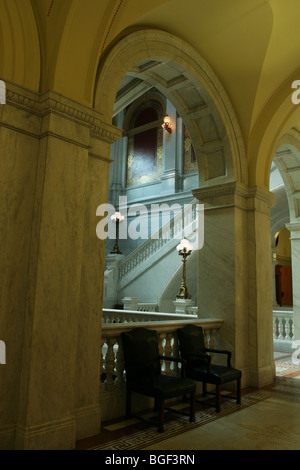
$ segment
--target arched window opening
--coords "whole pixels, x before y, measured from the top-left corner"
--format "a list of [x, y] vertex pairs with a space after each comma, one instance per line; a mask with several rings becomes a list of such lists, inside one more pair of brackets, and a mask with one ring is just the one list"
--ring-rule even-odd
[[128, 130], [127, 178], [127, 187], [149, 183], [159, 180], [162, 174], [163, 160], [163, 131], [161, 127], [161, 123], [163, 114], [163, 109], [160, 102], [153, 99], [140, 103], [133, 113]]

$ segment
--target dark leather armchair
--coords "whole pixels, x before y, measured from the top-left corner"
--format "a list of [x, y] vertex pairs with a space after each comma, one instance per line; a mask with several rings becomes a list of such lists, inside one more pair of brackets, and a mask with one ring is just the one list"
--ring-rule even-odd
[[[184, 365], [185, 361], [179, 358], [169, 357], [159, 355], [158, 344], [158, 339], [156, 331], [138, 327], [130, 331], [121, 334], [125, 364], [126, 376], [126, 416], [131, 417], [131, 393], [135, 392], [155, 399], [155, 407], [158, 411], [159, 417], [158, 432], [164, 432], [164, 404], [166, 399], [182, 396], [190, 394], [190, 410], [189, 414], [190, 422], [195, 421], [195, 394], [196, 388], [194, 380], [184, 378]], [[170, 376], [161, 374], [161, 360], [168, 360], [181, 362], [181, 377]]]
[[[239, 405], [241, 402], [241, 381], [242, 371], [231, 367], [231, 352], [224, 350], [218, 350], [205, 347], [203, 328], [191, 324], [177, 330], [178, 335], [179, 349], [182, 358], [187, 361], [186, 368], [186, 377], [202, 382], [203, 386], [203, 395], [206, 396], [207, 392], [207, 388], [206, 384], [214, 384], [216, 387], [216, 410], [218, 413], [221, 409], [221, 385], [234, 381], [236, 381], [237, 396], [234, 397], [225, 395], [228, 398], [234, 398]], [[211, 356], [206, 353], [223, 354], [227, 354], [227, 366], [215, 365], [211, 363]]]

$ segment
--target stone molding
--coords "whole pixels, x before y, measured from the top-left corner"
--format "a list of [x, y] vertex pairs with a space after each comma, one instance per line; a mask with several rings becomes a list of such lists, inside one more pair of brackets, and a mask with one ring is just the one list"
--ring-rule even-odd
[[290, 231], [291, 239], [291, 240], [296, 239], [300, 239], [300, 220], [299, 223], [289, 223], [285, 224], [286, 228]]
[[45, 423], [32, 426], [26, 426], [18, 424], [16, 426], [16, 437], [15, 448], [16, 450], [20, 449], [29, 450], [41, 448], [41, 441], [43, 450], [50, 450], [54, 448], [59, 449], [73, 449], [75, 440], [76, 427], [75, 416], [65, 416], [67, 417], [52, 420]]
[[237, 182], [230, 182], [227, 183], [196, 189], [192, 191], [194, 197], [204, 204], [205, 202], [205, 210], [210, 210], [225, 207], [232, 207], [234, 206], [247, 211], [252, 210], [257, 210], [269, 215], [270, 208], [275, 204], [275, 198], [271, 192], [258, 186], [250, 187]]
[[40, 95], [24, 89], [10, 83], [6, 83], [7, 91], [6, 104], [18, 108], [22, 109], [41, 118], [50, 113], [54, 113], [63, 116], [63, 117], [77, 122], [88, 127], [92, 136], [110, 144], [118, 140], [121, 136], [122, 130], [111, 124], [102, 121], [102, 113], [91, 108], [85, 106], [53, 92], [47, 92]]

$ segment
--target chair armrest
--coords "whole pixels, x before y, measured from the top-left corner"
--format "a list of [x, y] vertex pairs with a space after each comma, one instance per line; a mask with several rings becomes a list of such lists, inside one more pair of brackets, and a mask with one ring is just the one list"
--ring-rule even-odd
[[168, 356], [163, 355], [159, 355], [159, 359], [164, 360], [171, 361], [175, 362], [180, 363], [182, 364], [181, 371], [181, 377], [184, 378], [185, 378], [186, 372], [186, 360], [181, 358]]
[[227, 367], [230, 368], [231, 366], [231, 351], [225, 350], [220, 350], [208, 348], [205, 348], [205, 351], [210, 352], [222, 354], [226, 354], [227, 356]]
[[204, 353], [188, 353], [190, 354], [186, 354], [186, 358], [187, 362], [193, 359], [198, 359], [200, 358], [205, 360], [206, 362], [207, 373], [210, 373], [211, 371], [211, 356], [208, 355]]

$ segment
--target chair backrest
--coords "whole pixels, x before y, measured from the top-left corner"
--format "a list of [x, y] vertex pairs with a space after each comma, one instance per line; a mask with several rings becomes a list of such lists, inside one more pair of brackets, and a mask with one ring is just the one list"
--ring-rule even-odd
[[178, 339], [179, 343], [179, 348], [181, 355], [182, 359], [187, 359], [190, 355], [195, 354], [200, 354], [204, 352], [205, 348], [204, 338], [203, 331], [202, 327], [199, 327], [195, 325], [190, 324], [185, 326], [182, 328], [177, 330]]
[[140, 377], [152, 375], [159, 375], [161, 372], [161, 366], [159, 358], [157, 331], [150, 330], [139, 327], [127, 332], [121, 333], [126, 373], [126, 379], [131, 380]]

